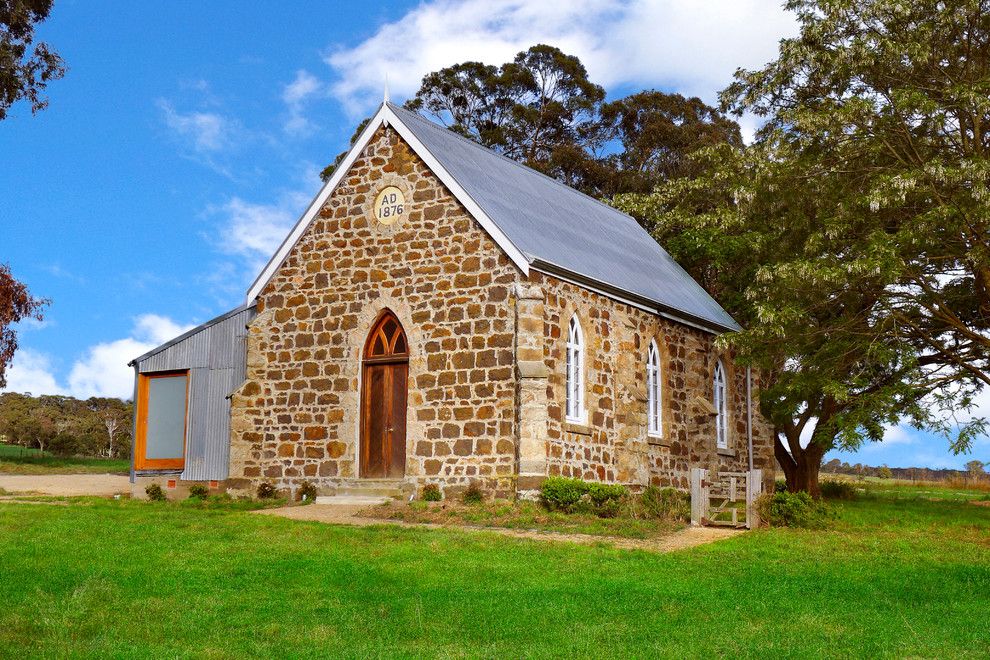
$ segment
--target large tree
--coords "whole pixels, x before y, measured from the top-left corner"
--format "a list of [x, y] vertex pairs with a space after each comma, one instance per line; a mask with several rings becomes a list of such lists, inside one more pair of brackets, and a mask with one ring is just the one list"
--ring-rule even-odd
[[10, 107], [17, 101], [24, 100], [29, 102], [33, 113], [45, 108], [48, 102], [43, 93], [50, 81], [61, 78], [65, 72], [65, 66], [61, 57], [44, 42], [34, 43], [35, 26], [46, 19], [51, 11], [53, 0], [0, 0], [0, 120], [5, 118]]
[[779, 58], [758, 72], [741, 71], [722, 97], [727, 109], [767, 117], [755, 143], [746, 149], [713, 149], [698, 161], [705, 166], [699, 178], [671, 183], [654, 196], [627, 198], [624, 203], [653, 219], [660, 240], [685, 230], [704, 242], [669, 241], [687, 267], [702, 265], [746, 330], [729, 338], [745, 360], [761, 368], [768, 379], [759, 404], [777, 430], [776, 453], [791, 489], [816, 493], [821, 457], [832, 447], [854, 448], [866, 440], [881, 440], [884, 427], [903, 419], [947, 434], [955, 451], [965, 451], [986, 425], [979, 419], [953, 426], [952, 415], [970, 406], [972, 394], [988, 380], [987, 209], [985, 198], [990, 168], [986, 158], [990, 79], [988, 75], [988, 24], [985, 2], [902, 3], [895, 0], [790, 1], [801, 23], [800, 36], [782, 42]]
[[6, 369], [12, 359], [18, 344], [17, 333], [13, 325], [18, 322], [29, 318], [33, 318], [40, 321], [42, 317], [41, 311], [47, 301], [34, 298], [23, 283], [14, 278], [8, 266], [0, 263], [0, 389], [6, 386]]
[[[592, 81], [578, 58], [542, 43], [519, 53], [512, 61], [499, 66], [467, 61], [425, 75], [418, 92], [405, 106], [432, 118], [465, 137], [541, 171], [591, 195], [607, 198], [622, 192], [647, 192], [666, 179], [691, 174], [690, 152], [721, 142], [741, 144], [738, 124], [696, 98], [649, 90], [606, 103], [604, 90]], [[341, 154], [321, 174], [326, 181], [345, 154]], [[363, 121], [351, 139], [352, 145], [367, 123]]]

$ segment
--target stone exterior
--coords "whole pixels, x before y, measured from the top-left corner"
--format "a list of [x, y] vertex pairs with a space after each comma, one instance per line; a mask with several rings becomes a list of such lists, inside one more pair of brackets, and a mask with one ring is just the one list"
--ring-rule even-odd
[[[688, 489], [690, 467], [737, 471], [748, 470], [745, 369], [733, 369], [730, 357], [717, 350], [713, 334], [656, 315], [547, 275], [532, 273], [530, 284], [545, 291], [544, 358], [548, 373], [548, 473], [591, 480], [623, 483], [633, 487], [655, 485]], [[568, 324], [575, 313], [579, 317], [585, 341], [585, 399], [587, 424], [572, 424], [565, 420], [566, 342]], [[655, 338], [660, 354], [663, 437], [648, 436], [646, 369], [648, 345]], [[727, 372], [728, 419], [729, 425], [728, 450], [716, 449], [712, 375], [716, 359], [721, 356]], [[754, 403], [753, 425], [754, 467], [763, 469], [769, 480], [773, 473], [773, 430], [759, 415]]]
[[[489, 490], [510, 493], [516, 464], [515, 419], [515, 316], [513, 292], [520, 273], [485, 232], [392, 129], [383, 129], [374, 137], [259, 298], [259, 314], [249, 329], [247, 381], [232, 398], [231, 479], [241, 488], [264, 479], [289, 490], [303, 479], [313, 481], [325, 493], [358, 476], [360, 382], [362, 349], [371, 326], [384, 308], [392, 309], [403, 325], [410, 345], [406, 475], [419, 483], [435, 482], [449, 488], [476, 480]], [[376, 223], [369, 208], [379, 186], [396, 185], [404, 190], [409, 209], [401, 222], [387, 226]]]
[[[392, 129], [379, 130], [259, 297], [258, 315], [249, 326], [247, 380], [232, 396], [230, 490], [251, 491], [263, 480], [289, 491], [309, 480], [324, 494], [353, 485], [358, 479], [362, 353], [367, 335], [380, 313], [389, 308], [403, 324], [410, 346], [405, 482], [415, 488], [435, 482], [450, 493], [474, 482], [493, 493], [531, 495], [549, 473], [638, 486], [653, 484], [687, 488], [690, 467], [742, 470], [747, 467], [745, 372], [724, 361], [730, 379], [730, 452], [716, 452], [711, 375], [717, 352], [712, 335], [534, 271], [526, 279], [483, 229]], [[566, 327], [576, 311], [585, 336], [587, 425], [573, 425], [564, 421]], [[646, 350], [654, 336], [662, 352], [664, 438], [646, 438]], [[377, 190], [388, 184], [403, 189], [409, 208], [401, 221], [386, 227], [373, 219], [370, 207]], [[754, 409], [754, 463], [772, 478], [773, 453], [770, 431]]]

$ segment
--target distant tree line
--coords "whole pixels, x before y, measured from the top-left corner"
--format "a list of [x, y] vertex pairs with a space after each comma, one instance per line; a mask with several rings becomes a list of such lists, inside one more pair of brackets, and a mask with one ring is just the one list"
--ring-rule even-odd
[[132, 433], [133, 402], [112, 398], [93, 397], [84, 400], [58, 395], [33, 396], [29, 394], [3, 393], [0, 397], [0, 442], [67, 456], [98, 456], [112, 458], [129, 458]]
[[989, 465], [978, 460], [974, 460], [967, 462], [965, 470], [947, 469], [937, 469], [925, 467], [892, 468], [884, 465], [878, 467], [866, 465], [859, 463], [853, 464], [837, 459], [832, 459], [822, 465], [822, 472], [829, 474], [838, 474], [863, 477], [891, 478], [918, 481], [947, 481], [960, 479], [973, 482], [979, 482], [990, 479], [985, 469]]

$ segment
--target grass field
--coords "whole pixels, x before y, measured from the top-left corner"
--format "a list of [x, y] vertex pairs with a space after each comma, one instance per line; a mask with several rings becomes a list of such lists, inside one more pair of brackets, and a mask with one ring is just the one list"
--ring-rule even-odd
[[117, 459], [61, 457], [18, 446], [0, 444], [0, 474], [33, 474], [126, 473], [130, 470], [130, 461]]
[[760, 530], [711, 545], [665, 555], [509, 539], [481, 533], [393, 528], [346, 528], [259, 516], [243, 511], [248, 502], [199, 508], [183, 503], [77, 500], [67, 505], [0, 504], [0, 656], [238, 657], [243, 656], [563, 656], [888, 656], [954, 657], [990, 655], [990, 509], [961, 502], [877, 494], [843, 504], [836, 529], [824, 532], [783, 529]]

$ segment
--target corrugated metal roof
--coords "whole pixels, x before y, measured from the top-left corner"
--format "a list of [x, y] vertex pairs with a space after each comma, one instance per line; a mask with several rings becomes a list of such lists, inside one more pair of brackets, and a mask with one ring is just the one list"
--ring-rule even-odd
[[430, 152], [536, 269], [556, 274], [569, 272], [656, 304], [660, 309], [679, 312], [704, 324], [727, 330], [739, 329], [738, 324], [632, 217], [517, 162], [494, 152], [413, 112], [388, 103], [389, 108]]
[[[130, 361], [127, 366], [133, 366], [189, 338], [199, 334], [203, 330], [211, 326], [221, 322], [244, 311], [257, 305], [253, 300], [252, 302], [242, 305], [219, 316], [203, 323], [168, 341], [154, 348], [142, 355]], [[206, 366], [205, 363], [202, 365], [187, 365], [188, 367], [195, 366]], [[203, 359], [207, 360], [208, 356], [204, 353]]]

